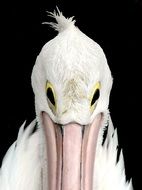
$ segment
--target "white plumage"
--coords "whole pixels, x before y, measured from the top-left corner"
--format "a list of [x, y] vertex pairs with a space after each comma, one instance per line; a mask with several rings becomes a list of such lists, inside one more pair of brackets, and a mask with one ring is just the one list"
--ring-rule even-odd
[[94, 190], [113, 190], [111, 189], [120, 190], [133, 190], [131, 180], [130, 182], [126, 182], [125, 170], [123, 156], [122, 149], [119, 157], [119, 161], [117, 162], [118, 142], [117, 135], [117, 131], [116, 129], [114, 130], [110, 116], [109, 117], [108, 133], [106, 139], [103, 146], [98, 146], [97, 149], [96, 161], [95, 164], [96, 172], [94, 176]]
[[35, 124], [35, 120], [24, 130], [24, 123], [20, 128], [17, 140], [12, 144], [4, 158], [2, 166], [0, 172], [0, 189], [3, 190], [24, 190], [28, 189], [33, 190], [39, 190], [41, 186], [41, 181], [40, 183], [41, 177], [41, 165], [39, 152], [40, 146], [39, 135], [38, 131], [31, 135], [31, 133]]
[[[59, 11], [49, 14], [56, 19], [57, 23], [48, 23], [60, 33], [43, 47], [41, 52], [38, 57], [32, 73], [32, 83], [35, 96], [35, 100], [37, 119], [34, 121], [24, 130], [24, 123], [20, 129], [17, 140], [9, 149], [3, 161], [0, 171], [0, 190], [52, 190], [47, 188], [48, 184], [47, 178], [48, 172], [46, 169], [48, 162], [45, 149], [45, 139], [42, 127], [42, 121], [40, 115], [43, 111], [49, 114], [50, 118], [55, 122], [64, 124], [74, 121], [83, 125], [90, 124], [99, 113], [103, 113], [104, 117], [99, 133], [97, 143], [93, 177], [93, 183], [92, 190], [133, 190], [131, 182], [126, 182], [123, 155], [121, 151], [118, 163], [116, 162], [117, 156], [117, 149], [118, 143], [117, 136], [117, 132], [113, 127], [111, 119], [107, 109], [109, 101], [109, 95], [112, 84], [112, 79], [108, 65], [103, 51], [99, 45], [84, 34], [77, 28], [75, 27], [73, 18], [66, 19]], [[57, 102], [58, 106], [55, 114], [51, 109], [47, 101], [46, 94], [44, 89], [46, 80], [50, 81], [54, 86], [56, 93]], [[96, 81], [101, 81], [101, 87], [100, 96], [97, 101], [97, 105], [92, 114], [90, 112], [89, 107], [89, 92]], [[108, 132], [104, 144], [102, 145], [104, 127], [108, 121]], [[39, 126], [37, 131], [32, 134], [33, 129], [37, 120], [39, 125]]]

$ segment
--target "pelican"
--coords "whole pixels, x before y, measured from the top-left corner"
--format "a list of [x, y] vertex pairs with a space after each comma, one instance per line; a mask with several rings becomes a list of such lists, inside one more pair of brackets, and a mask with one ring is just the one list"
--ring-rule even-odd
[[[35, 97], [35, 101], [36, 119], [25, 129], [25, 122], [20, 128], [17, 139], [11, 146], [4, 157], [0, 171], [0, 190], [131, 190], [133, 189], [131, 180], [126, 182], [125, 169], [122, 150], [117, 161], [118, 148], [117, 131], [114, 129], [108, 109], [110, 93], [113, 81], [106, 57], [101, 47], [94, 41], [87, 36], [76, 27], [74, 18], [65, 18], [61, 12], [58, 10], [50, 14], [57, 22], [46, 23], [58, 31], [58, 35], [44, 45], [36, 60], [32, 73], [32, 85]], [[104, 132], [107, 128], [107, 134], [104, 139]], [[37, 130], [33, 132], [36, 124]]]

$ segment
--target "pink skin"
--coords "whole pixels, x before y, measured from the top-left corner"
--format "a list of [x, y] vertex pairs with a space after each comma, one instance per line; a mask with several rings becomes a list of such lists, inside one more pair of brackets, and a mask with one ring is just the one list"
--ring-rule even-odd
[[48, 164], [47, 162], [48, 178], [48, 190], [92, 190], [93, 178], [93, 169], [95, 158], [95, 154], [98, 134], [101, 124], [102, 119], [102, 115], [98, 114], [91, 125], [85, 126], [84, 135], [82, 135], [82, 130], [83, 126], [75, 123], [70, 123], [63, 126], [63, 131], [61, 134], [61, 130], [58, 125], [53, 122], [50, 118], [47, 113], [43, 112], [42, 115], [43, 125], [46, 137], [47, 155]]

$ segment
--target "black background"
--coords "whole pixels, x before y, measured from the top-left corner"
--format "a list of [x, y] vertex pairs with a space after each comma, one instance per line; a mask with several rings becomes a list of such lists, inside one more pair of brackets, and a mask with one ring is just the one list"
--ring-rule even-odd
[[8, 148], [16, 138], [20, 126], [26, 119], [28, 124], [35, 118], [34, 103], [34, 98], [31, 86], [31, 73], [36, 57], [45, 43], [54, 37], [57, 33], [52, 29], [46, 25], [42, 25], [41, 23], [47, 21], [53, 21], [52, 18], [47, 17], [46, 11], [54, 11], [56, 4], [66, 17], [75, 16], [76, 24], [82, 31], [101, 45], [107, 57], [108, 61], [114, 80], [113, 86], [110, 99], [110, 105], [109, 107], [114, 125], [114, 126], [118, 128], [119, 142], [123, 149], [126, 168], [127, 180], [132, 176], [133, 180], [134, 190], [139, 189], [141, 166], [140, 155], [142, 153], [141, 148], [141, 95], [141, 81], [142, 47], [142, 31], [141, 27], [142, 23], [142, 0], [111, 0], [77, 1], [72, 0], [68, 1], [56, 1], [46, 0], [48, 1], [22, 2], [23, 1], [6, 2], [6, 5], [1, 7], [2, 18], [1, 29], [1, 63], [0, 67], [1, 79], [1, 104], [0, 156], [0, 161]]

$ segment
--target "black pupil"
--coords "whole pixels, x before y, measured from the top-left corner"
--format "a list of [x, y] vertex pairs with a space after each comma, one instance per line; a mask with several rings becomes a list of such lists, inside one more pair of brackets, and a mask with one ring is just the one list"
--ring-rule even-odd
[[53, 93], [51, 88], [49, 87], [47, 90], [47, 96], [51, 103], [55, 106], [55, 101]]
[[99, 97], [100, 95], [100, 91], [101, 90], [97, 89], [94, 94], [91, 102], [91, 106], [94, 104]]

